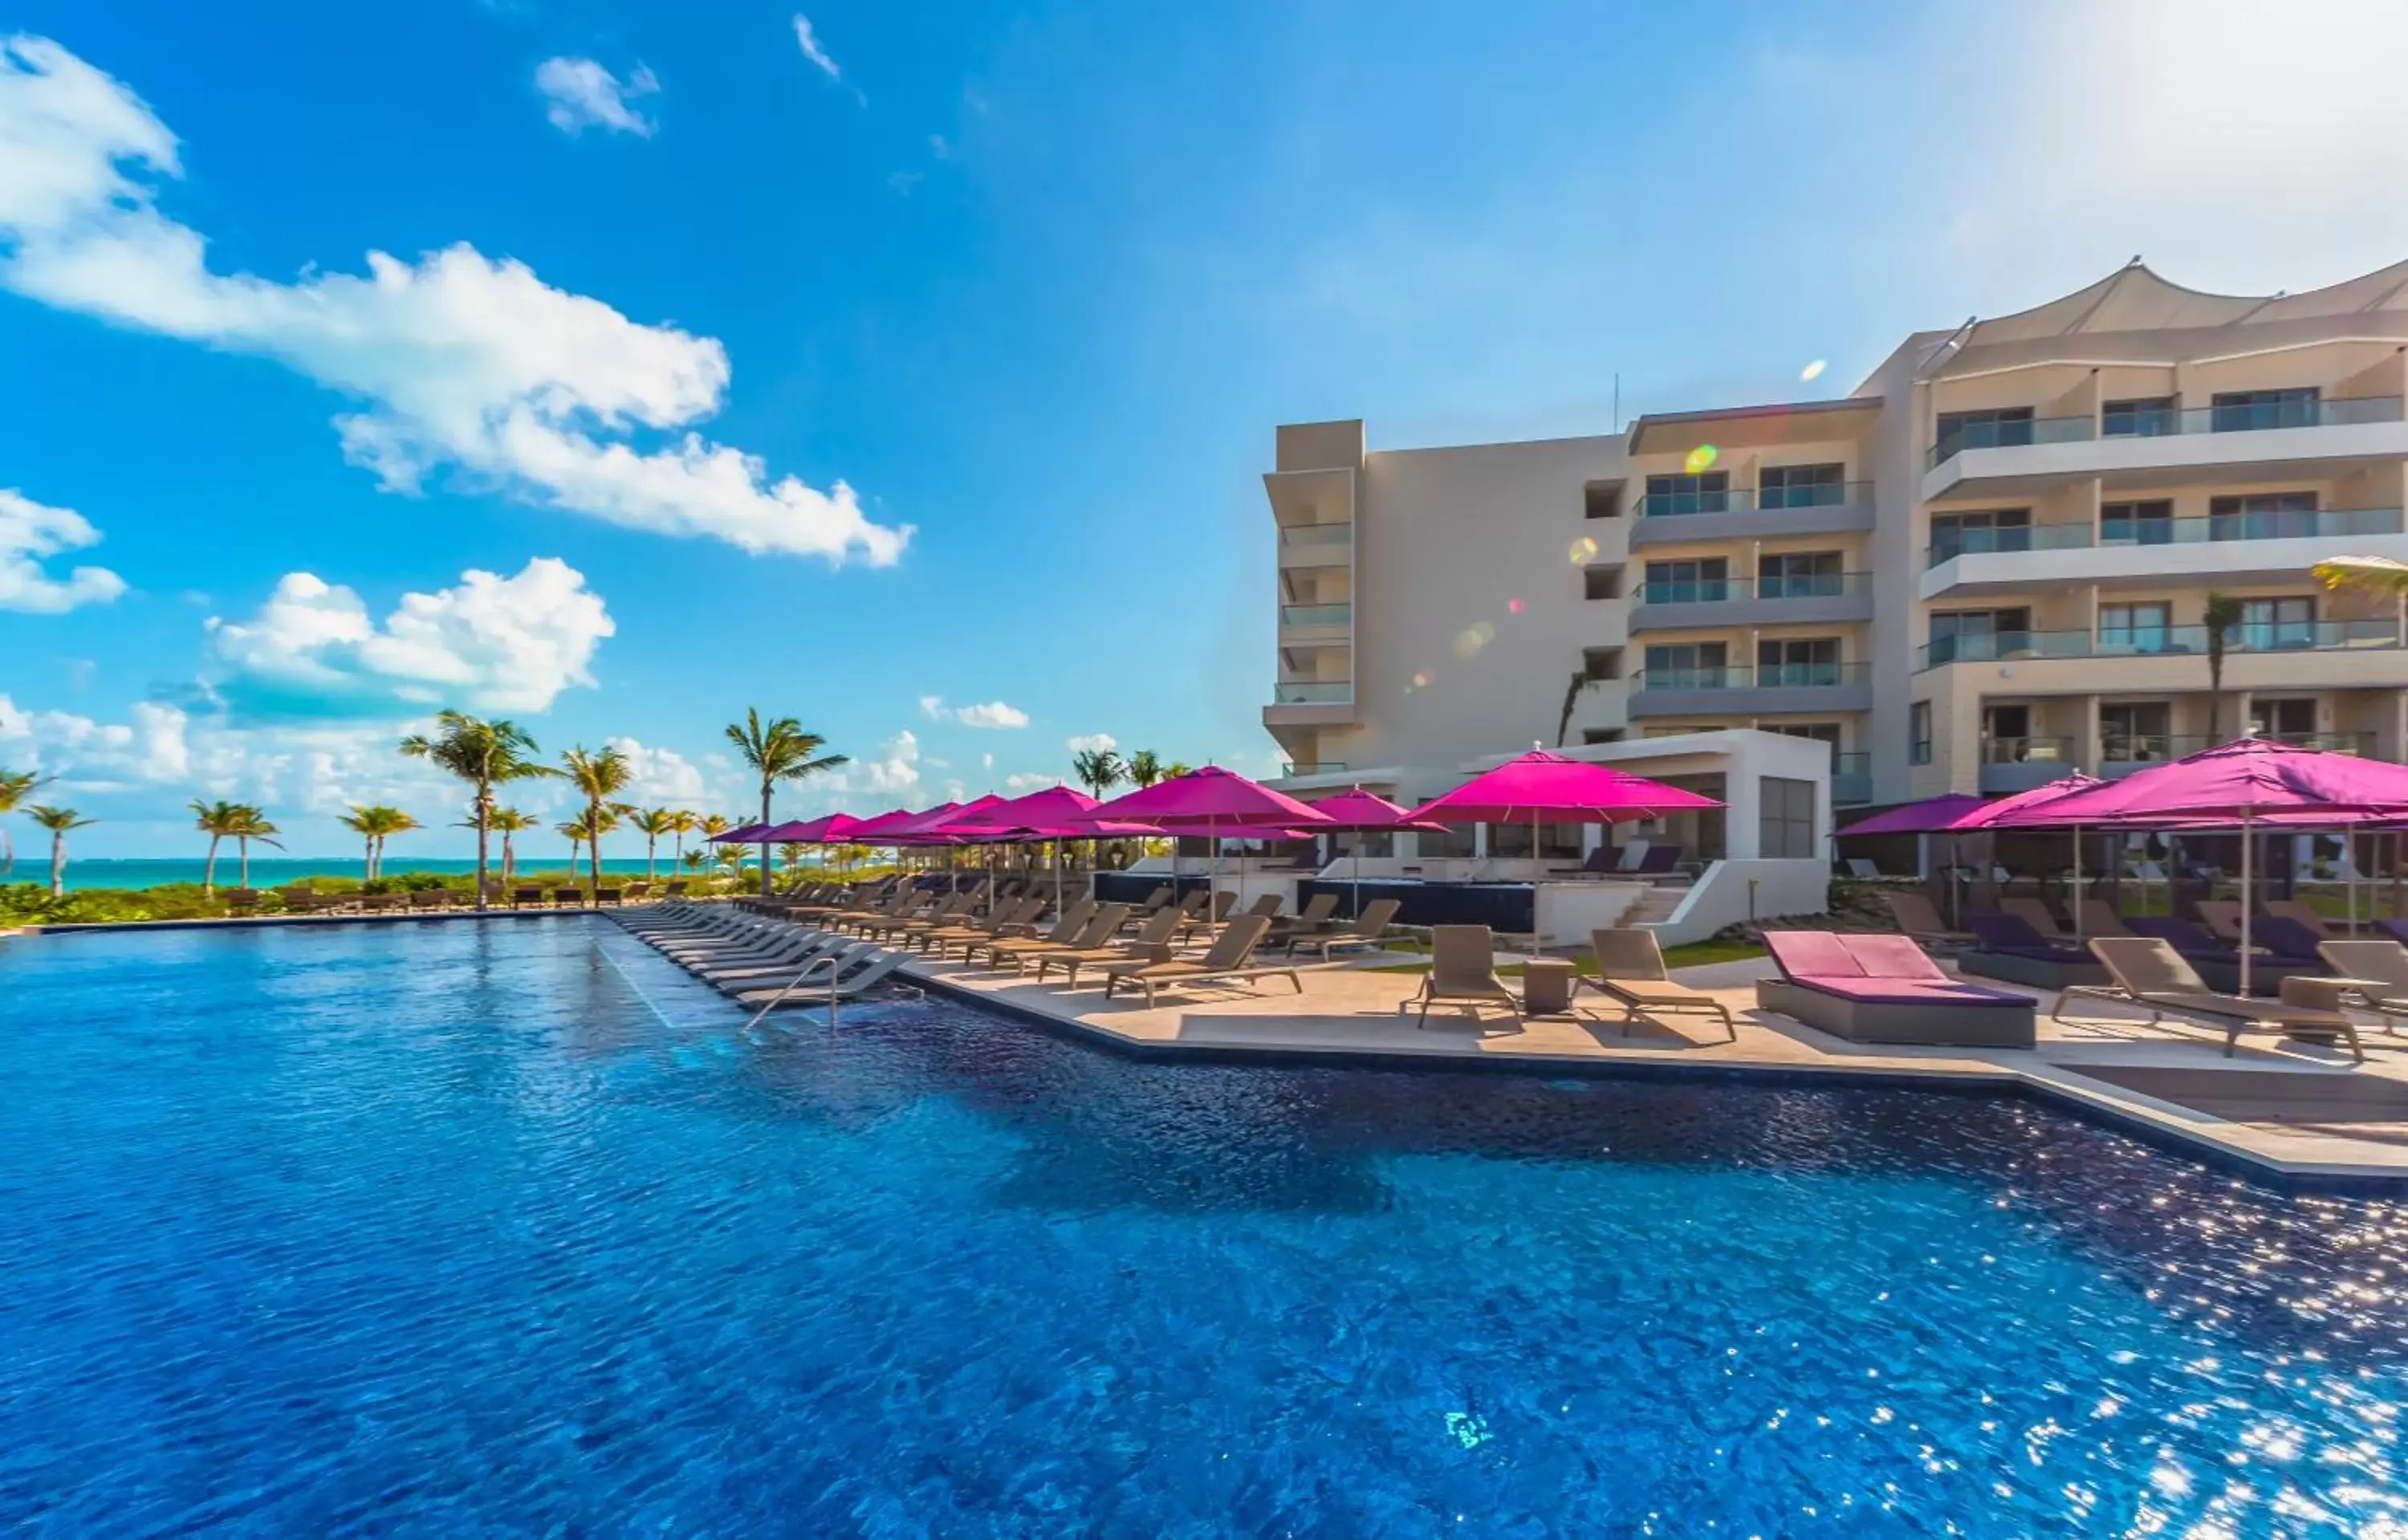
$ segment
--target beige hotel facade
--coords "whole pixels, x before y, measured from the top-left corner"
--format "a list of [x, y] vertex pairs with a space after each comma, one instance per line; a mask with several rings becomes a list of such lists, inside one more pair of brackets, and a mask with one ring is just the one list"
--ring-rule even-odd
[[2229, 630], [2220, 727], [2401, 759], [2408, 749], [2408, 639], [2399, 600], [2320, 590], [2308, 569], [2333, 554], [2408, 557], [2408, 262], [2313, 293], [2258, 297], [2211, 295], [2177, 287], [2140, 264], [2026, 312], [1911, 336], [1846, 398], [1641, 416], [1615, 434], [1533, 442], [1373, 451], [1359, 421], [1283, 425], [1266, 484], [1276, 532], [1277, 674], [1263, 717], [1297, 790], [1358, 783], [1417, 797], [1452, 783], [1464, 766], [1542, 741], [1592, 746], [1747, 727], [1829, 744], [1833, 805], [1885, 805], [1949, 791], [2010, 793], [2079, 769], [2110, 777], [2207, 745], [2212, 727], [2203, 611], [2211, 591], [2238, 599], [2243, 619]]

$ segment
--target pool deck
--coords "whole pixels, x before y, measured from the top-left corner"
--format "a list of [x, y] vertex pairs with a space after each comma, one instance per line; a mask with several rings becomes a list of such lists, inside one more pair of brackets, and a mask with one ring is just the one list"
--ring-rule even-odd
[[1737, 1020], [1736, 1043], [1710, 1016], [1624, 1023], [1603, 996], [1582, 989], [1575, 1015], [1516, 1022], [1500, 1011], [1432, 1010], [1425, 1028], [1403, 1006], [1420, 988], [1420, 975], [1364, 966], [1307, 966], [1301, 997], [1282, 978], [1164, 995], [1150, 1010], [1139, 996], [1105, 1000], [1099, 982], [1074, 989], [921, 958], [903, 971], [934, 989], [1128, 1049], [1165, 1056], [1441, 1060], [1584, 1072], [1842, 1079], [2013, 1089], [2081, 1108], [2142, 1134], [2244, 1169], [2308, 1185], [2408, 1187], [2408, 1037], [2362, 1022], [2369, 1061], [2356, 1066], [2344, 1054], [2262, 1034], [2244, 1035], [2233, 1058], [2222, 1057], [2222, 1033], [2179, 1024], [2113, 1018], [2114, 1007], [2086, 1001], [2074, 1022], [2050, 1021], [2055, 994], [2042, 990], [2035, 1050], [1864, 1046], [1829, 1036], [1755, 1005], [1754, 982], [1770, 968], [1760, 958], [1679, 971], [1680, 982], [1714, 993]]

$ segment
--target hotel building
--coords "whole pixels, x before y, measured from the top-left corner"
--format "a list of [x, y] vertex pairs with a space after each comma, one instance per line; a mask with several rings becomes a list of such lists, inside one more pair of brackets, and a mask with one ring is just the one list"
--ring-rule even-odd
[[[2408, 752], [2408, 639], [2397, 599], [2319, 590], [2308, 569], [2334, 554], [2408, 557], [2408, 263], [2311, 293], [2258, 298], [2199, 295], [2134, 264], [2078, 292], [2021, 313], [1911, 336], [1844, 399], [1643, 415], [1617, 433], [1546, 441], [1390, 451], [1368, 449], [1359, 421], [1281, 426], [1266, 488], [1276, 530], [1277, 674], [1263, 717], [1297, 791], [1360, 783], [1409, 799], [1452, 785], [1469, 768], [1540, 741], [1655, 770], [1689, 747], [1759, 741], [1745, 727], [1828, 744], [1830, 805], [1881, 806], [1949, 791], [2011, 793], [2078, 769], [2111, 777], [2244, 730], [2399, 759]], [[2213, 729], [2205, 611], [2211, 592], [2233, 598], [2219, 716]]]

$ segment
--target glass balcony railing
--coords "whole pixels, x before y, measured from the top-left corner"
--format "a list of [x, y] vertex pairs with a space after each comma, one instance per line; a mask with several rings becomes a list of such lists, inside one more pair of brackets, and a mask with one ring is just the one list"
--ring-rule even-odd
[[1867, 683], [1868, 666], [1862, 663], [1799, 663], [1757, 666], [1713, 666], [1645, 669], [1634, 676], [1637, 692], [1736, 690], [1761, 688], [1833, 687]]
[[1352, 523], [1345, 521], [1280, 525], [1279, 530], [1279, 543], [1283, 549], [1311, 548], [1346, 545], [1352, 539]]
[[1345, 626], [1351, 622], [1351, 605], [1346, 603], [1285, 605], [1281, 610], [1282, 625], [1296, 626]]
[[1942, 437], [1928, 453], [1928, 467], [1936, 468], [1963, 451], [2116, 438], [2152, 437], [2361, 425], [2402, 420], [2402, 398], [2396, 396], [2346, 397], [2334, 399], [2278, 398], [2233, 402], [2191, 408], [2151, 408], [2122, 411], [2102, 420], [2085, 416], [1964, 425]]
[[1734, 488], [1722, 491], [1646, 494], [1638, 499], [1638, 511], [1641, 517], [1768, 511], [1831, 507], [1871, 507], [1873, 483], [1861, 481], [1766, 489]]
[[1981, 762], [1993, 764], [2050, 763], [2070, 763], [2074, 753], [2074, 741], [2071, 737], [2051, 736], [2021, 736], [2017, 737], [1985, 737], [1981, 743]]
[[[2026, 630], [1935, 639], [1916, 650], [1917, 670], [1960, 663], [2043, 659], [2206, 655], [2207, 630], [2204, 626], [2174, 626], [2104, 632]], [[2225, 642], [2229, 653], [2380, 650], [2401, 647], [2399, 624], [2391, 620], [2244, 624], [2229, 629]]]
[[1859, 752], [1834, 754], [1830, 774], [1832, 802], [1839, 807], [1869, 803], [1871, 799], [1870, 754]]
[[1850, 572], [1756, 578], [1654, 580], [1640, 584], [1633, 597], [1638, 604], [1719, 602], [1761, 599], [1831, 597], [1870, 592], [1870, 573]]
[[1283, 778], [1296, 778], [1345, 772], [1349, 767], [1345, 762], [1312, 761], [1309, 762], [1286, 762], [1282, 767]]
[[[2223, 741], [2204, 735], [2127, 734], [2111, 731], [2102, 734], [2100, 759], [2107, 764], [2152, 764], [2186, 756]], [[2364, 756], [2374, 754], [2375, 734], [2370, 732], [2259, 734], [2269, 740], [2295, 746]]]
[[2060, 524], [1959, 530], [1926, 547], [1927, 567], [1935, 567], [1957, 555], [2099, 547], [2120, 548], [2283, 539], [2332, 538], [2402, 533], [2403, 511], [2393, 509], [2251, 511], [2183, 517], [2114, 516], [2102, 519], [2096, 532], [2088, 524]]
[[1308, 681], [1304, 682], [1278, 682], [1274, 687], [1274, 703], [1285, 705], [1348, 704], [1354, 699], [1352, 681]]

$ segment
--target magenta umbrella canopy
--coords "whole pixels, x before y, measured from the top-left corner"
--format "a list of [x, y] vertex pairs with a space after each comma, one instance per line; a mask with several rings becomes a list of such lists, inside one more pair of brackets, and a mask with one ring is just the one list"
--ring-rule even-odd
[[1363, 830], [1412, 829], [1443, 831], [1443, 826], [1426, 823], [1416, 824], [1409, 811], [1357, 785], [1335, 797], [1321, 799], [1309, 804], [1328, 822], [1322, 828], [1326, 830]]
[[1984, 803], [1967, 813], [1949, 827], [1952, 833], [1991, 828], [2006, 818], [2047, 806], [2052, 802], [2106, 783], [2086, 773], [2077, 771], [2047, 784]]
[[2348, 819], [2396, 816], [2408, 812], [2408, 767], [2338, 753], [2289, 746], [2264, 740], [2244, 739], [1999, 816], [1992, 828], [2046, 828], [2098, 824], [2199, 824], [2214, 821], [2240, 822], [2281, 814], [2330, 814]]
[[1309, 805], [1227, 770], [1209, 766], [1093, 807], [1082, 819], [1086, 822], [1115, 820], [1140, 822], [1167, 828], [1244, 824], [1284, 827], [1326, 826], [1326, 819]]
[[758, 842], [767, 826], [756, 822], [738, 827], [711, 837], [709, 842]]
[[1096, 799], [1074, 789], [1059, 784], [1018, 798], [996, 801], [982, 807], [973, 803], [974, 812], [967, 810], [955, 819], [955, 825], [965, 831], [974, 828], [1051, 827], [1083, 815], [1098, 805]]
[[964, 804], [950, 800], [923, 811], [881, 831], [880, 837], [882, 842], [896, 844], [941, 844], [949, 842], [943, 836], [943, 826], [961, 812]]
[[1895, 807], [1835, 830], [1837, 836], [1947, 832], [1959, 827], [1959, 821], [1991, 806], [1989, 800], [1973, 794], [1951, 793]]
[[855, 826], [845, 838], [848, 843], [880, 844], [885, 842], [882, 838], [919, 816], [919, 813], [907, 809], [896, 809], [862, 821]]
[[781, 827], [771, 834], [779, 842], [838, 843], [849, 842], [853, 831], [863, 821], [849, 814], [838, 813]]
[[1412, 811], [1411, 818], [1453, 823], [1506, 823], [1537, 821], [1604, 823], [1653, 818], [1667, 813], [1722, 806], [1717, 800], [1601, 765], [1571, 759], [1541, 750], [1532, 750]]

